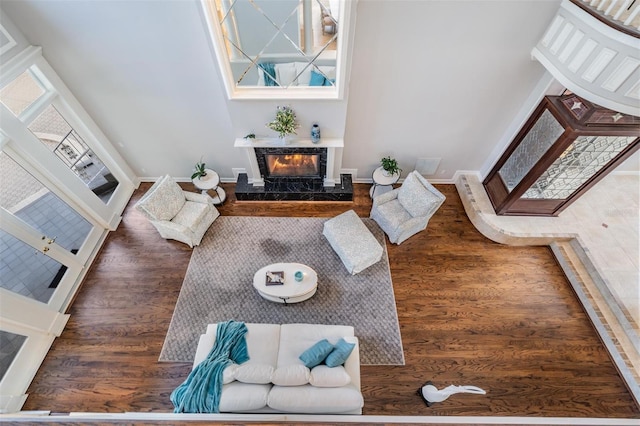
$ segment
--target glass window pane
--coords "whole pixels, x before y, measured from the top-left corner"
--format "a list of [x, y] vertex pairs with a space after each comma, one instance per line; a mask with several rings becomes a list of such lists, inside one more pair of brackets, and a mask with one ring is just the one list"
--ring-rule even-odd
[[22, 346], [26, 340], [26, 336], [12, 333], [6, 331], [0, 330], [0, 380], [1, 382]]
[[26, 71], [0, 90], [0, 100], [16, 117], [25, 110], [46, 92], [37, 80], [33, 77], [29, 71]]
[[3, 230], [0, 230], [0, 287], [13, 292], [44, 303], [48, 303], [56, 288], [67, 270], [66, 267]]
[[0, 155], [0, 205], [8, 211], [48, 237], [55, 238], [58, 245], [72, 252], [79, 250], [92, 228], [90, 223], [25, 170], [6, 154], [3, 151]]
[[498, 173], [510, 193], [531, 169], [542, 157], [564, 131], [563, 127], [549, 111], [545, 110], [505, 163], [501, 168]]
[[108, 169], [78, 134], [51, 104], [28, 126], [30, 131], [70, 169], [99, 197], [106, 203], [110, 198], [118, 184], [118, 182]]
[[[294, 86], [309, 86], [309, 77], [297, 78], [302, 71], [296, 66], [311, 62], [314, 66], [308, 69], [307, 74], [317, 67], [332, 68], [329, 73], [333, 75], [324, 87], [335, 87], [340, 0], [315, 0], [307, 2], [296, 0], [236, 0], [232, 1], [216, 0], [212, 6], [220, 26], [223, 42], [235, 84], [244, 87], [250, 86], [287, 88]], [[274, 78], [278, 84], [270, 84], [272, 80], [261, 73], [255, 64], [260, 64], [267, 67], [276, 66]]]
[[606, 165], [635, 140], [636, 136], [580, 136], [569, 146], [523, 195], [522, 198], [539, 199], [566, 199], [578, 189], [603, 167]]

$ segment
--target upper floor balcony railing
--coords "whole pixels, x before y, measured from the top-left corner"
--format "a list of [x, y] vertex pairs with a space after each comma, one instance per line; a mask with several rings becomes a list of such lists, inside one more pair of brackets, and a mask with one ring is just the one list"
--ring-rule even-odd
[[[639, 18], [640, 5], [633, 0], [563, 0], [559, 9], [542, 38], [533, 49], [532, 56], [542, 64], [558, 81], [577, 95], [603, 107], [635, 116], [640, 116], [640, 33], [634, 25]], [[615, 19], [624, 20], [614, 24]]]
[[640, 1], [634, 0], [572, 0], [570, 1], [588, 13], [610, 26], [622, 32], [640, 39]]

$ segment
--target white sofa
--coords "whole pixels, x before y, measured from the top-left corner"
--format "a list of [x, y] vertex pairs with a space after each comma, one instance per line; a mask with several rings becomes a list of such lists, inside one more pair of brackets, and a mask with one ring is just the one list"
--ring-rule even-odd
[[[361, 414], [364, 401], [360, 389], [360, 366], [358, 341], [351, 326], [309, 324], [261, 324], [247, 323], [248, 332], [246, 338], [250, 360], [240, 365], [233, 364], [224, 370], [224, 382], [219, 406], [220, 412], [262, 413], [353, 414]], [[306, 350], [322, 339], [326, 339], [333, 345], [341, 338], [356, 345], [343, 366], [330, 368], [322, 364], [309, 370], [298, 357]], [[196, 352], [193, 367], [204, 360], [214, 346], [217, 324], [210, 324], [205, 334], [201, 335]]]
[[[294, 86], [311, 86], [312, 71], [321, 75], [333, 81], [336, 79], [336, 67], [320, 65], [317, 68], [305, 62], [289, 62], [274, 64], [275, 78], [279, 86], [285, 87]], [[264, 71], [258, 66], [258, 77], [257, 86], [266, 86]], [[329, 82], [323, 85], [330, 85]], [[322, 73], [318, 73], [319, 69]]]

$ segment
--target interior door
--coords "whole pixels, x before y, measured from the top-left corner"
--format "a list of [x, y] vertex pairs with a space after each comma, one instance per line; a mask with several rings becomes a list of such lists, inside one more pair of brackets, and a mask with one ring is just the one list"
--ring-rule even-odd
[[0, 154], [0, 167], [3, 175], [0, 184], [0, 248], [2, 255], [0, 262], [0, 284], [1, 288], [46, 304], [52, 309], [61, 310], [79, 277], [85, 262], [93, 251], [95, 243], [104, 230], [99, 227], [53, 191], [51, 183], [44, 180], [42, 176], [38, 179], [21, 166], [19, 157], [12, 157], [5, 146]]
[[35, 169], [17, 152], [11, 148], [11, 142], [3, 135], [0, 153], [0, 349], [0, 412], [10, 412], [19, 409], [24, 402], [26, 390], [56, 336], [60, 335], [68, 318], [64, 312], [83, 274], [84, 266], [95, 249], [101, 236], [106, 230], [93, 220], [63, 194], [46, 176]]

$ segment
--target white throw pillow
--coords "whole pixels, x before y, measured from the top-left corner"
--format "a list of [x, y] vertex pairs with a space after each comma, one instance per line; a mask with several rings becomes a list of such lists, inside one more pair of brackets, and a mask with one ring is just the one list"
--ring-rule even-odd
[[309, 86], [310, 81], [311, 77], [311, 71], [313, 68], [313, 66], [305, 62], [295, 62], [296, 71], [296, 75], [300, 75], [297, 79], [297, 86]]
[[259, 86], [265, 86], [264, 73], [264, 72], [262, 68], [258, 66], [257, 68], [258, 70], [258, 80], [256, 85]]
[[281, 87], [286, 87], [292, 84], [296, 76], [296, 68], [295, 63], [286, 63], [282, 64], [276, 64], [275, 67], [276, 74], [276, 78]]
[[320, 66], [318, 67], [326, 77], [332, 80], [336, 80], [336, 67], [334, 66]]
[[274, 385], [285, 386], [300, 386], [309, 383], [310, 371], [305, 365], [300, 364], [298, 365], [291, 365], [284, 367], [277, 367], [272, 376], [271, 381]]
[[232, 364], [226, 367], [223, 372], [223, 384], [227, 384], [235, 380], [236, 380], [236, 376], [238, 369], [238, 364], [232, 363]]
[[266, 364], [243, 364], [238, 366], [235, 376], [236, 380], [244, 383], [259, 384], [264, 384], [271, 383], [272, 377], [274, 370], [273, 366]]
[[312, 386], [319, 387], [341, 387], [351, 383], [351, 378], [343, 366], [339, 366], [331, 368], [325, 365], [318, 365], [311, 370], [310, 375], [309, 382]]
[[398, 192], [397, 199], [400, 203], [409, 213], [412, 217], [423, 216], [430, 216], [440, 203], [440, 198], [427, 189], [412, 171], [405, 179]]

